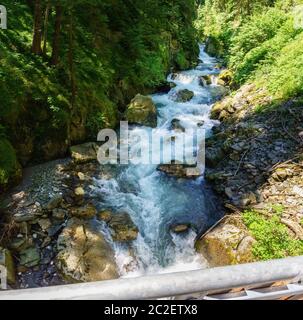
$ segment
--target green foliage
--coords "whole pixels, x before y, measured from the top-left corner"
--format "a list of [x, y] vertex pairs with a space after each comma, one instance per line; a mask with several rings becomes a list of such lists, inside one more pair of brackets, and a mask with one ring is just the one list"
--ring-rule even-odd
[[275, 8], [270, 8], [269, 10], [263, 13], [255, 15], [239, 28], [235, 33], [231, 39], [228, 63], [230, 67], [236, 71], [235, 81], [242, 82], [248, 78], [254, 70], [258, 68], [258, 65], [264, 63], [264, 61], [270, 59], [269, 56], [272, 56], [276, 48], [274, 41], [269, 41], [274, 38], [281, 27], [287, 19], [286, 14], [282, 11]]
[[[33, 27], [36, 15], [36, 1], [4, 0], [0, 3], [6, 6], [8, 11], [8, 30], [0, 30], [0, 139], [7, 137], [15, 147], [22, 145], [22, 158], [27, 159], [24, 140], [30, 140], [28, 150], [33, 145], [35, 150], [29, 150], [29, 154], [45, 160], [59, 155], [63, 156], [68, 144], [96, 138], [98, 130], [107, 127], [114, 128], [117, 124], [120, 116], [129, 102], [138, 92], [149, 93], [166, 79], [167, 74], [172, 68], [184, 69], [195, 63], [198, 55], [198, 44], [193, 23], [196, 16], [196, 0], [183, 1], [151, 0], [95, 0], [91, 1], [83, 0], [72, 1], [62, 0], [40, 0], [41, 10], [42, 48], [45, 40], [46, 50], [43, 54], [33, 51]], [[56, 31], [57, 6], [60, 6], [62, 15], [60, 25], [58, 59], [57, 63], [53, 63], [52, 56]], [[49, 6], [48, 24], [44, 24], [47, 3]], [[5, 180], [10, 170], [4, 169], [1, 179]], [[8, 160], [15, 160], [12, 155]]]
[[[291, 1], [251, 1], [249, 5], [247, 1], [222, 1], [206, 0], [204, 5], [199, 8], [199, 15], [196, 24], [200, 35], [210, 39], [209, 43], [210, 52], [223, 57], [228, 67], [233, 71], [235, 84], [241, 85], [247, 81], [254, 82], [260, 87], [267, 88], [272, 96], [277, 100], [285, 100], [302, 94], [303, 83], [302, 76], [303, 72], [302, 29], [294, 29], [293, 5], [302, 4], [303, 0]], [[259, 106], [256, 110], [260, 112], [264, 106]]]
[[5, 127], [0, 124], [0, 139], [6, 138], [6, 131]]
[[244, 222], [256, 240], [257, 240], [253, 247], [253, 253], [258, 260], [266, 260], [282, 258], [289, 256], [303, 255], [303, 241], [293, 239], [289, 234], [287, 227], [281, 223], [281, 208], [278, 208], [278, 212], [270, 218], [266, 218], [260, 214], [254, 211], [246, 211], [243, 215]]
[[188, 69], [190, 66], [188, 61], [185, 56], [183, 51], [181, 51], [177, 53], [176, 58], [176, 63], [179, 69]]
[[272, 94], [279, 99], [286, 100], [293, 97], [299, 96], [303, 94], [303, 33], [301, 33], [282, 48], [281, 51], [273, 63], [270, 69], [270, 72], [267, 76], [268, 67], [261, 71], [262, 76], [260, 80], [260, 85], [266, 85]]

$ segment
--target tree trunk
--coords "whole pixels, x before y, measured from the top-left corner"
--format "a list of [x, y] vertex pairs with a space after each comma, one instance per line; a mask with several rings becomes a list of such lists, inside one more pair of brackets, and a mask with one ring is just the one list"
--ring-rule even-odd
[[60, 6], [56, 6], [55, 28], [53, 38], [52, 51], [51, 64], [53, 65], [57, 65], [59, 62], [60, 41], [60, 37], [62, 21], [62, 7]]
[[48, 29], [48, 25], [49, 15], [51, 7], [49, 3], [48, 2], [45, 10], [44, 25], [43, 46], [43, 55], [46, 56], [47, 54], [47, 41]]
[[70, 74], [71, 94], [71, 107], [73, 108], [75, 104], [76, 96], [76, 82], [75, 77], [74, 58], [74, 46], [73, 21], [73, 17], [72, 13], [70, 13], [69, 22], [69, 47], [68, 54], [69, 68]]
[[42, 14], [41, 1], [39, 0], [35, 0], [34, 19], [34, 31], [32, 47], [32, 51], [34, 54], [41, 55], [42, 53], [41, 45], [42, 37]]

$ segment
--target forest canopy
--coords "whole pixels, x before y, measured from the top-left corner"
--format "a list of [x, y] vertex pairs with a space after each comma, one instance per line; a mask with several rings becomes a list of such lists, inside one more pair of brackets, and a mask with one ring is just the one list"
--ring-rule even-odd
[[[2, 154], [12, 156], [12, 144], [22, 165], [26, 165], [34, 160], [41, 161], [64, 156], [68, 147], [72, 144], [84, 141], [91, 137], [95, 138], [98, 130], [104, 127], [115, 127], [130, 100], [138, 93], [149, 93], [165, 82], [167, 74], [173, 69], [179, 70], [188, 68], [196, 63], [198, 54], [198, 41], [193, 23], [196, 17], [196, 1], [145, 0], [25, 0], [8, 1], [4, 0], [0, 3], [6, 6], [8, 14], [8, 30], [0, 30], [0, 127], [1, 137], [5, 142], [1, 146], [8, 146]], [[1, 174], [1, 182], [7, 181], [8, 177], [16, 169], [4, 167]], [[0, 161], [7, 163], [6, 159]]]

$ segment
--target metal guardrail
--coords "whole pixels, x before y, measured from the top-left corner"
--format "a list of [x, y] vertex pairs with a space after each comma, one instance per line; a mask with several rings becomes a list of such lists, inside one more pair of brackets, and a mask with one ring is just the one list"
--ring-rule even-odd
[[[32, 289], [17, 290], [0, 292], [0, 300], [143, 300], [165, 298], [169, 297], [196, 298], [207, 300], [220, 298], [211, 297], [210, 294], [221, 291], [226, 291], [236, 288], [250, 288], [287, 280], [297, 285], [289, 285], [279, 293], [271, 294], [271, 296], [276, 298], [282, 293], [289, 296], [294, 295], [303, 294], [303, 287], [297, 284], [301, 281], [303, 273], [303, 256], [291, 258], [247, 264], [184, 272], [142, 277], [98, 282]], [[247, 298], [262, 299], [265, 293], [247, 290], [245, 295]], [[236, 297], [240, 299], [245, 297]]]

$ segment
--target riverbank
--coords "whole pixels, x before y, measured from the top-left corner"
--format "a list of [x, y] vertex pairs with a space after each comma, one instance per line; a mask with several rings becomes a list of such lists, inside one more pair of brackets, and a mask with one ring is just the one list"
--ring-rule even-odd
[[246, 84], [236, 92], [215, 104], [212, 110], [212, 117], [221, 121], [220, 126], [216, 128], [214, 136], [207, 140], [207, 166], [206, 179], [211, 183], [218, 194], [224, 199], [227, 216], [218, 226], [197, 243], [197, 247], [207, 256], [212, 256], [212, 264], [217, 265], [240, 263], [256, 260], [265, 260], [303, 254], [303, 182], [302, 133], [303, 113], [300, 99], [293, 99], [283, 103], [273, 104], [272, 97], [264, 90], [260, 90], [253, 84]]

